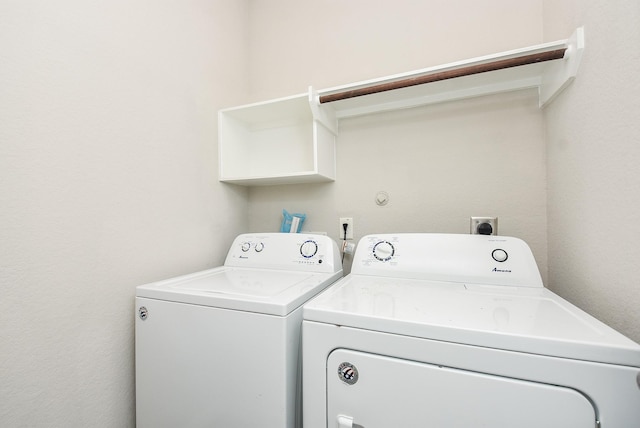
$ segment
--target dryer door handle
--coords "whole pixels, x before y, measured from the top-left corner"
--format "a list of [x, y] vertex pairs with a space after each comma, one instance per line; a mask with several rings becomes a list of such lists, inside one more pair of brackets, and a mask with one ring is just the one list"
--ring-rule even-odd
[[361, 425], [353, 423], [353, 417], [342, 415], [338, 415], [337, 418], [337, 428], [365, 428]]

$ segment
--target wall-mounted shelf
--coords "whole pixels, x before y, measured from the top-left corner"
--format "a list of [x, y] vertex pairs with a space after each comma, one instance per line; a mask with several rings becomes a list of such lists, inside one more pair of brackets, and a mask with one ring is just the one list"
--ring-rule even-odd
[[337, 119], [361, 115], [449, 101], [508, 91], [530, 88], [539, 88], [539, 103], [541, 107], [548, 103], [575, 78], [584, 46], [584, 30], [580, 28], [568, 39], [457, 62], [329, 89], [318, 91], [319, 103], [330, 106], [334, 110]]
[[259, 185], [331, 181], [335, 180], [335, 141], [339, 119], [522, 89], [538, 88], [540, 107], [549, 103], [575, 78], [584, 48], [584, 29], [579, 27], [569, 39], [534, 46], [371, 80], [318, 91], [280, 99], [223, 110], [219, 113], [219, 131], [220, 181], [249, 185]]
[[308, 93], [219, 111], [219, 181], [245, 185], [263, 185], [333, 181], [335, 177], [335, 119], [327, 109], [320, 109], [317, 103], [317, 95], [310, 89]]

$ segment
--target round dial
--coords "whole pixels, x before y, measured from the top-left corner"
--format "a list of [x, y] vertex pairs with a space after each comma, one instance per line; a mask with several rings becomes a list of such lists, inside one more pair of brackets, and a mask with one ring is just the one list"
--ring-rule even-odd
[[264, 248], [264, 243], [262, 242], [258, 242], [255, 246], [255, 251], [257, 252], [261, 252]]
[[499, 262], [503, 262], [507, 260], [508, 258], [508, 254], [505, 250], [501, 249], [494, 249], [492, 253], [492, 257], [495, 261]]
[[310, 258], [314, 256], [317, 252], [318, 250], [318, 246], [316, 242], [312, 240], [307, 240], [301, 245], [300, 250], [301, 255], [306, 258]]
[[245, 242], [241, 244], [241, 249], [243, 252], [247, 252], [250, 248], [251, 245], [250, 242]]
[[388, 261], [394, 256], [395, 250], [394, 246], [390, 242], [386, 241], [380, 241], [374, 245], [373, 250], [373, 255], [377, 260], [384, 261]]

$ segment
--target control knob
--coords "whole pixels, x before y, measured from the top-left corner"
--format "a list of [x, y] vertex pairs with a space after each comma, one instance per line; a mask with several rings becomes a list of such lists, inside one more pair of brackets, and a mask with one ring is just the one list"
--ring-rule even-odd
[[305, 258], [310, 258], [314, 256], [317, 252], [318, 250], [318, 246], [316, 242], [312, 240], [307, 240], [301, 245], [300, 250], [301, 255]]
[[383, 261], [387, 261], [391, 259], [395, 254], [395, 250], [394, 245], [387, 241], [379, 241], [374, 245], [373, 250], [373, 256], [378, 260]]

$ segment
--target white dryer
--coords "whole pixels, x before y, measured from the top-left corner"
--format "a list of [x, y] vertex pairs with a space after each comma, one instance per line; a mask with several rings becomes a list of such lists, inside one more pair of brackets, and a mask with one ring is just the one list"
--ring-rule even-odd
[[136, 370], [136, 419], [138, 428], [183, 427], [264, 427], [292, 428], [299, 425], [300, 381], [300, 341], [303, 304], [343, 275], [336, 242], [325, 236], [300, 234], [242, 234], [236, 238], [228, 253], [224, 266], [137, 287], [136, 292], [135, 352]]
[[530, 247], [517, 238], [496, 236], [431, 234], [386, 234], [363, 237], [358, 245], [351, 272], [304, 306], [303, 337], [303, 411], [305, 428], [474, 427], [509, 428], [640, 428], [640, 346], [543, 287]]

